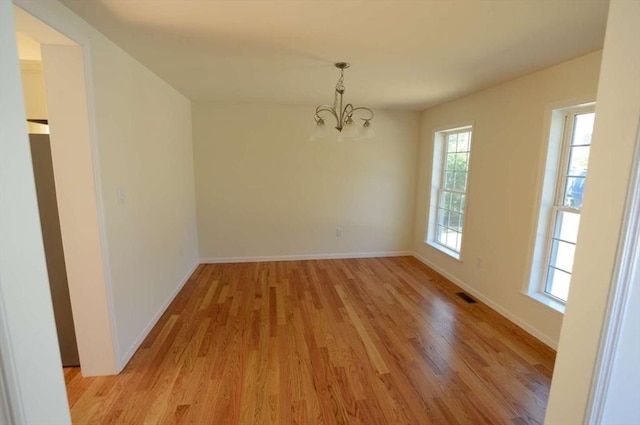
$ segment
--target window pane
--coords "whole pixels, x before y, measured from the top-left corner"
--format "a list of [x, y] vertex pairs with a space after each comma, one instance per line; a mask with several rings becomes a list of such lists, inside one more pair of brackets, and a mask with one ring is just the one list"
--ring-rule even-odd
[[470, 134], [469, 132], [465, 132], [458, 135], [457, 151], [460, 152], [468, 152], [469, 150], [469, 144]]
[[452, 229], [459, 231], [461, 230], [461, 214], [457, 212], [451, 212], [449, 216], [450, 217], [449, 226]]
[[586, 176], [588, 165], [589, 156], [590, 150], [590, 146], [577, 146], [571, 148], [570, 152], [570, 156], [569, 167], [568, 175], [573, 176]]
[[444, 244], [444, 243], [446, 239], [446, 231], [445, 227], [439, 225], [437, 228], [437, 241], [440, 243]]
[[584, 114], [576, 115], [574, 122], [574, 133], [572, 139], [572, 145], [582, 145], [591, 143], [592, 134], [595, 116], [595, 113], [588, 113]]
[[564, 197], [563, 205], [569, 207], [575, 208], [579, 210], [582, 206], [583, 198], [584, 187], [586, 179], [585, 177], [567, 177], [566, 181]]
[[445, 228], [441, 234], [442, 239], [438, 241], [448, 247], [459, 252], [460, 250], [460, 242], [461, 240], [460, 233], [450, 228]]
[[440, 226], [444, 226], [445, 224], [445, 210], [440, 208], [438, 209], [437, 218], [437, 224]]
[[451, 190], [454, 188], [455, 176], [455, 172], [453, 171], [445, 171], [445, 175], [443, 189], [447, 189]]
[[450, 203], [451, 193], [450, 193], [446, 191], [443, 191], [440, 193], [439, 208], [445, 209], [449, 209]]
[[447, 137], [448, 142], [447, 145], [447, 152], [455, 152], [457, 148], [457, 134], [452, 134]]
[[567, 300], [570, 285], [571, 275], [560, 270], [549, 267], [548, 270], [548, 274], [545, 291], [550, 294], [565, 301]]
[[575, 245], [570, 243], [559, 241], [554, 239], [552, 242], [552, 248], [550, 260], [550, 264], [549, 265], [567, 272], [571, 273], [574, 259], [575, 249]]
[[460, 196], [459, 194], [450, 192], [449, 195], [450, 203], [448, 207], [451, 211], [457, 211]]
[[454, 151], [454, 153], [448, 153], [447, 156], [446, 170], [455, 170], [456, 168], [456, 159], [457, 155]]
[[465, 188], [466, 184], [466, 172], [456, 172], [455, 175], [454, 180], [454, 184], [453, 189], [457, 191], [463, 192], [467, 189]]
[[464, 212], [465, 196], [469, 159], [470, 155], [471, 131], [455, 131], [451, 133], [442, 132], [445, 143], [441, 167], [443, 168], [439, 191], [435, 229], [434, 241], [446, 247], [459, 252], [461, 245], [461, 235]]
[[466, 153], [457, 153], [456, 158], [455, 169], [461, 171], [466, 171], [467, 169], [468, 154]]
[[455, 232], [455, 236], [454, 249], [459, 252], [461, 249], [461, 240], [462, 234], [459, 232]]
[[553, 238], [576, 244], [580, 220], [580, 214], [576, 213], [562, 211], [558, 211], [556, 214], [555, 224]]

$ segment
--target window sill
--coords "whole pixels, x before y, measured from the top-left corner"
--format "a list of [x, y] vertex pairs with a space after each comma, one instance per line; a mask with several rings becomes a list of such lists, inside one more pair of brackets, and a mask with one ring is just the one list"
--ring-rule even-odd
[[542, 304], [548, 308], [556, 312], [563, 314], [565, 313], [565, 304], [553, 298], [538, 292], [531, 293], [523, 291], [522, 294]]
[[454, 251], [436, 243], [429, 241], [425, 241], [425, 244], [447, 255], [460, 262], [462, 262], [461, 257], [460, 259], [460, 254], [455, 251]]

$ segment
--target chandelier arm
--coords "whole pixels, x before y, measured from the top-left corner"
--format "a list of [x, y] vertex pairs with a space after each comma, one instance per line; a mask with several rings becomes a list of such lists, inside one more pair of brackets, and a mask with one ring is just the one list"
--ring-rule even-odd
[[353, 105], [349, 103], [343, 107], [345, 108], [341, 108], [340, 121], [343, 126], [347, 120], [352, 116], [353, 112]]
[[332, 106], [328, 105], [321, 105], [316, 108], [314, 119], [315, 118], [316, 122], [320, 119], [321, 119], [320, 113], [324, 112], [328, 112], [337, 120], [339, 119], [335, 110]]
[[356, 112], [357, 111], [365, 111], [369, 113], [370, 117], [368, 118], [360, 118], [365, 121], [369, 121], [373, 119], [374, 115], [373, 111], [369, 108], [365, 107], [355, 107], [354, 109], [353, 107], [351, 112], [352, 114]]
[[374, 115], [373, 111], [366, 107], [355, 107], [350, 103], [343, 105], [343, 96], [345, 92], [344, 81], [344, 69], [348, 68], [349, 64], [345, 62], [339, 62], [335, 64], [340, 70], [340, 76], [336, 84], [334, 95], [334, 99], [333, 106], [329, 105], [321, 105], [316, 108], [314, 118], [317, 124], [324, 124], [324, 120], [320, 114], [328, 112], [336, 119], [336, 130], [341, 131], [347, 123], [352, 124], [352, 118], [354, 113], [363, 111], [370, 116], [361, 119], [365, 122], [363, 127], [370, 127], [369, 121], [373, 119]]

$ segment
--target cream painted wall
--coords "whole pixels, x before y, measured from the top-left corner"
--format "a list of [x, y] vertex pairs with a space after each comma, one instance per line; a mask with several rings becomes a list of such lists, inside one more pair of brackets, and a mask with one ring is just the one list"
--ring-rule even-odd
[[[341, 255], [348, 256], [370, 253], [395, 253], [411, 251], [411, 227], [413, 222], [419, 113], [396, 111], [377, 111], [373, 123], [376, 133], [375, 140], [339, 143], [335, 140], [311, 142], [307, 140], [314, 128], [313, 107], [275, 105], [271, 104], [227, 105], [195, 103], [193, 117], [198, 225], [201, 257], [206, 261], [236, 260], [260, 257]], [[336, 237], [337, 226], [343, 228], [343, 237]]]
[[[434, 267], [552, 347], [557, 344], [563, 315], [535, 301], [522, 293], [528, 278], [537, 218], [541, 179], [541, 167], [545, 159], [548, 130], [547, 118], [552, 108], [570, 105], [595, 99], [601, 52], [596, 52], [490, 88], [461, 99], [432, 108], [423, 113], [419, 161], [420, 165], [417, 196], [414, 250], [424, 262]], [[474, 123], [468, 191], [467, 210], [461, 261], [456, 260], [425, 244], [433, 149], [434, 131], [468, 121]]]
[[1, 385], [6, 384], [14, 422], [22, 424], [71, 424], [70, 420], [56, 334], [40, 225], [21, 86], [12, 9], [11, 2], [0, 1], [0, 235], [0, 365], [3, 381]]
[[93, 69], [97, 132], [101, 169], [101, 178], [111, 277], [121, 366], [127, 361], [198, 264], [198, 248], [196, 223], [191, 112], [191, 102], [110, 43], [93, 50]]
[[[40, 47], [38, 43], [32, 40], [32, 42], [36, 44], [39, 58], [38, 60], [20, 60], [22, 84], [25, 107], [27, 119], [47, 119], [48, 117], [43, 74], [42, 65], [40, 54]], [[49, 129], [47, 125], [30, 122], [27, 123], [29, 134], [49, 134]], [[22, 51], [24, 43], [19, 42], [18, 41], [18, 48], [19, 57], [22, 57]]]
[[116, 371], [123, 367], [195, 267], [198, 259], [191, 133], [191, 108], [190, 101], [57, 1], [15, 0], [16, 4], [84, 47], [92, 151], [96, 176], [98, 212], [103, 231], [101, 238], [104, 251], [106, 288], [112, 299], [110, 307], [116, 357]]
[[42, 45], [45, 83], [50, 114], [50, 126], [53, 130], [50, 135], [51, 154], [65, 264], [80, 363], [83, 375], [90, 376], [110, 374], [117, 370], [117, 356], [114, 350], [113, 325], [111, 321], [105, 276], [106, 269], [102, 251], [98, 205], [95, 193], [95, 172], [92, 160], [82, 49], [77, 46]]
[[30, 119], [47, 119], [48, 117], [43, 73], [41, 61], [30, 61], [20, 60], [23, 93], [25, 102], [26, 116]]
[[[589, 171], [589, 181], [585, 190], [579, 245], [576, 251], [573, 282], [564, 319], [545, 423], [552, 424], [583, 423], [587, 410], [598, 349], [617, 259], [617, 253], [633, 159], [640, 123], [640, 3], [634, 0], [613, 0], [610, 5], [596, 108], [596, 117]], [[629, 418], [627, 423], [635, 423]]]

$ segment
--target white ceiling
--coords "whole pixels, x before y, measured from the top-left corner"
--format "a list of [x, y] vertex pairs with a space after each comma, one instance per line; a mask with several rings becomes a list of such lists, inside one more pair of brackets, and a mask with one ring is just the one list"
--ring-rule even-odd
[[242, 1], [174, 0], [60, 0], [152, 70], [191, 99], [231, 102], [266, 102], [308, 104], [331, 103], [338, 72], [333, 66], [334, 61], [348, 61], [352, 65], [345, 76], [346, 100], [358, 105], [420, 109], [602, 48], [608, 5], [608, 0], [543, 0], [305, 1], [248, 0]]

